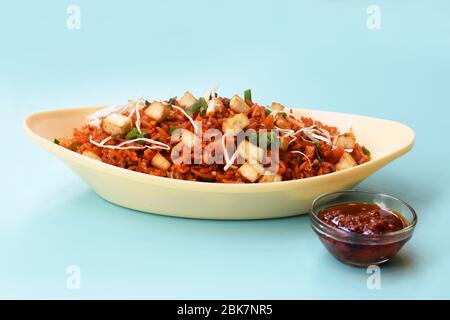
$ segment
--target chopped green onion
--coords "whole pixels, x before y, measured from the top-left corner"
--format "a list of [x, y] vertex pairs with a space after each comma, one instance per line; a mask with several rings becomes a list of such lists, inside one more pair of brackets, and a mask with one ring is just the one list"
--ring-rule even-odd
[[147, 134], [147, 132], [143, 131], [141, 132], [143, 133], [139, 133], [138, 129], [135, 126], [130, 132], [129, 131], [125, 137], [125, 138], [129, 140], [140, 138], [144, 138]]
[[282, 117], [286, 118], [287, 117], [287, 113], [285, 112], [281, 112], [279, 113]]
[[363, 147], [362, 150], [365, 155], [370, 156], [371, 156], [371, 153], [367, 148]]
[[205, 115], [207, 111], [207, 105], [206, 103], [201, 105], [199, 110], [201, 115]]
[[69, 149], [73, 150], [71, 151], [76, 151], [79, 146], [81, 146], [82, 143], [78, 141], [73, 143], [69, 146]]
[[206, 113], [207, 107], [207, 103], [206, 101], [202, 96], [198, 101], [185, 110], [187, 114], [191, 115], [197, 112], [198, 111], [200, 111], [200, 113]]
[[59, 145], [60, 143], [60, 141], [59, 140], [55, 138], [53, 141], [55, 144]]
[[267, 108], [265, 110], [265, 116], [269, 116], [272, 112], [272, 110]]
[[178, 129], [176, 126], [170, 125], [169, 126], [169, 134], [173, 134], [174, 131]]
[[252, 94], [251, 89], [247, 89], [249, 90], [245, 90], [244, 93], [244, 100], [247, 100], [252, 101]]

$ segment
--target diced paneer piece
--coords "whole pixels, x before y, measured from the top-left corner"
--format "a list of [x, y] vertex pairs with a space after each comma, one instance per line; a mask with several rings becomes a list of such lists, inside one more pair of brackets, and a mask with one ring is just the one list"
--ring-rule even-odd
[[232, 97], [229, 104], [231, 109], [237, 113], [244, 113], [249, 111], [250, 109], [250, 108], [243, 99], [240, 98], [240, 97], [236, 95]]
[[243, 140], [239, 145], [237, 149], [239, 155], [242, 157], [251, 164], [261, 163], [263, 161], [264, 155], [264, 150], [261, 148], [253, 144], [246, 140]]
[[218, 98], [214, 98], [209, 101], [208, 100], [208, 105], [206, 113], [207, 115], [209, 114], [213, 114], [216, 110], [218, 107], [222, 107], [224, 106], [222, 100]]
[[341, 135], [340, 135], [335, 139], [334, 144], [339, 147], [341, 147], [345, 149], [353, 149], [355, 146], [356, 140], [354, 135], [350, 133], [345, 134]]
[[284, 110], [285, 107], [281, 104], [276, 102], [273, 102], [271, 106], [272, 109], [275, 110], [281, 111]]
[[229, 118], [223, 122], [222, 127], [222, 131], [225, 133], [230, 133], [234, 135], [236, 135], [246, 127], [250, 124], [248, 117], [244, 114], [237, 114], [230, 118]]
[[170, 113], [170, 107], [160, 102], [154, 102], [150, 104], [150, 106], [145, 109], [144, 113], [152, 119], [158, 122], [164, 121]]
[[111, 135], [116, 136], [122, 136], [129, 132], [132, 128], [133, 127], [132, 120], [128, 117], [125, 116], [118, 113], [113, 113], [103, 119], [102, 123], [102, 127], [105, 132]]
[[282, 176], [278, 174], [276, 174], [270, 171], [265, 171], [261, 178], [257, 181], [260, 183], [274, 182], [278, 182], [282, 181]]
[[190, 92], [186, 92], [178, 101], [180, 105], [187, 108], [191, 106], [195, 103], [197, 102], [197, 100]]
[[167, 170], [171, 167], [171, 163], [163, 156], [159, 153], [158, 153], [152, 158], [151, 163], [151, 165], [156, 168], [163, 170]]
[[344, 153], [337, 164], [336, 165], [336, 170], [339, 171], [351, 168], [356, 166], [357, 164], [357, 163], [349, 153], [345, 152]]
[[254, 164], [244, 163], [238, 170], [239, 173], [247, 180], [252, 183], [258, 180], [258, 179], [264, 172], [264, 167], [260, 164]]
[[281, 137], [279, 141], [280, 141], [280, 142], [279, 146], [280, 150], [284, 151], [288, 151], [287, 150], [289, 146], [290, 142], [293, 138], [287, 137]]
[[194, 139], [195, 135], [191, 131], [184, 129], [183, 128], [181, 135], [181, 140], [184, 145], [188, 148], [191, 149], [194, 145]]
[[101, 159], [97, 154], [91, 151], [87, 150], [85, 151], [84, 151], [82, 155], [83, 155], [90, 158], [95, 160], [99, 160], [100, 161]]

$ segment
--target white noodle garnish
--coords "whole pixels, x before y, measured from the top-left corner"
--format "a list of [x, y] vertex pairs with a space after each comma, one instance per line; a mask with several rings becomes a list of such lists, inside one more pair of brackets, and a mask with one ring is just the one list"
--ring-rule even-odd
[[170, 146], [159, 141], [148, 138], [135, 138], [137, 139], [133, 139], [125, 141], [117, 145], [117, 146], [121, 146], [132, 143], [137, 142], [145, 142], [149, 143], [154, 144], [157, 146], [161, 147], [161, 148], [166, 150], [170, 150]]
[[229, 160], [230, 160], [229, 155], [227, 151], [225, 141], [227, 136], [225, 133], [222, 137], [221, 142], [222, 140], [222, 147], [224, 152], [224, 156], [226, 164], [228, 164]]
[[137, 103], [136, 101], [135, 109], [136, 117], [135, 125], [137, 129], [140, 134], [142, 133], [141, 126], [140, 111], [141, 107], [145, 107], [145, 101], [144, 99], [140, 99]]
[[[91, 138], [93, 137], [91, 136], [90, 135], [89, 139], [91, 143], [97, 146], [102, 148], [113, 149], [118, 149], [122, 150], [131, 149], [146, 149], [144, 148], [153, 149], [157, 149], [170, 150], [170, 146], [167, 145], [163, 143], [152, 139], [146, 138], [138, 138], [130, 140], [125, 141], [117, 145], [105, 145], [105, 143], [112, 139], [112, 137], [108, 137], [101, 141], [102, 142], [97, 142]], [[136, 142], [140, 142], [139, 141], [150, 143], [154, 144], [153, 145], [131, 146], [125, 146], [128, 144]]]
[[121, 113], [125, 111], [128, 107], [129, 106], [118, 105], [114, 105], [102, 109], [97, 111], [94, 113], [86, 117], [88, 121], [87, 124], [90, 125], [94, 126], [99, 127], [101, 123], [101, 119], [108, 116], [113, 113]]
[[128, 117], [131, 118], [136, 113], [136, 117], [135, 126], [140, 134], [142, 133], [141, 126], [140, 110], [145, 107], [145, 100], [142, 98], [139, 99], [135, 101], [131, 100], [129, 100], [129, 104], [127, 108], [129, 110], [131, 106], [131, 110], [129, 113]]
[[236, 150], [233, 154], [229, 161], [224, 167], [224, 171], [226, 171], [232, 166], [238, 155], [238, 151]]
[[[326, 143], [330, 145], [332, 145], [331, 137], [330, 133], [326, 130], [320, 128], [315, 125], [313, 125], [309, 127], [302, 128], [294, 132], [290, 129], [283, 129], [277, 128], [281, 131], [283, 131], [286, 133], [282, 136], [284, 137], [288, 137], [287, 136], [294, 138], [289, 143], [289, 144], [296, 140], [297, 140], [296, 134], [303, 133], [313, 142], [323, 141]], [[321, 135], [320, 134], [326, 135], [325, 136], [325, 137]]]
[[196, 140], [198, 133], [199, 129], [192, 117], [189, 116], [185, 111], [185, 110], [177, 106], [173, 105], [172, 106], [172, 107], [178, 110], [183, 113], [185, 117], [187, 117], [189, 121], [190, 121], [193, 126], [194, 130], [194, 139], [193, 143], [195, 147], [196, 141]]
[[295, 151], [290, 151], [290, 153], [300, 154], [304, 156], [308, 162], [311, 169], [312, 165], [312, 164], [308, 156], [304, 153], [300, 151], [294, 150]]
[[238, 152], [237, 147], [230, 159], [228, 152], [228, 151], [226, 147], [225, 141], [227, 137], [227, 136], [226, 132], [222, 137], [222, 146], [224, 154], [225, 162], [226, 163], [223, 169], [225, 171], [227, 171], [233, 164], [235, 160], [238, 155]]
[[274, 127], [278, 130], [282, 133], [283, 133], [285, 134], [281, 137], [292, 136], [296, 133], [295, 132], [293, 129], [284, 129], [277, 126]]
[[112, 136], [110, 136], [106, 138], [100, 142], [101, 145], [105, 145], [104, 144], [112, 139]]

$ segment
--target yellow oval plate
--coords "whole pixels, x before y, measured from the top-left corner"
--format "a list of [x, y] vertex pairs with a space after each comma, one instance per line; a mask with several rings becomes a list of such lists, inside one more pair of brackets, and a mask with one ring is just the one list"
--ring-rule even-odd
[[218, 219], [261, 219], [291, 216], [305, 213], [309, 210], [312, 200], [320, 194], [342, 190], [351, 188], [387, 164], [410, 150], [415, 142], [415, 134], [411, 128], [397, 122], [362, 116], [322, 111], [293, 109], [295, 114], [314, 118], [327, 124], [338, 127], [342, 132], [352, 128], [359, 142], [367, 147], [372, 153], [372, 161], [353, 168], [325, 175], [299, 180], [257, 184], [240, 184], [236, 185], [185, 181], [153, 176], [116, 167], [78, 154], [53, 143], [54, 138], [71, 136], [74, 128], [80, 128], [85, 122], [85, 117], [102, 107], [90, 107], [88, 108], [66, 109], [36, 113], [28, 116], [25, 121], [25, 131], [33, 141], [60, 158], [82, 178], [101, 197], [115, 204], [140, 211], [165, 215], [195, 218]]

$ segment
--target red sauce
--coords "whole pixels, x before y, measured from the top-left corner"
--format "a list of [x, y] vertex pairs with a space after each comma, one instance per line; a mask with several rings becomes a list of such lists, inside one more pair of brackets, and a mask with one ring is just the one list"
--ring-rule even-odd
[[319, 218], [327, 224], [345, 231], [353, 232], [366, 235], [378, 235], [390, 232], [394, 232], [405, 228], [407, 225], [406, 219], [397, 212], [385, 209], [375, 204], [359, 203], [346, 203], [332, 206], [323, 210], [319, 213]]
[[[408, 240], [411, 236], [397, 238], [393, 237], [390, 241], [371, 242], [370, 238], [400, 230], [408, 226], [407, 220], [400, 214], [394, 211], [382, 208], [375, 204], [359, 203], [345, 203], [326, 208], [318, 214], [318, 218], [323, 222], [338, 229], [346, 231], [349, 236], [343, 236], [340, 234], [318, 232], [320, 239], [331, 253], [338, 259], [345, 263], [357, 266], [365, 266], [382, 263], [388, 260], [395, 255]], [[367, 236], [368, 242], [360, 241], [353, 235], [362, 235]]]

